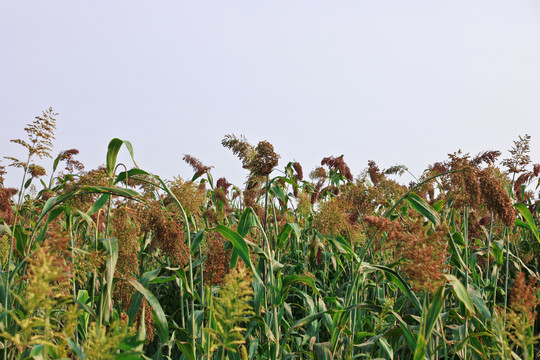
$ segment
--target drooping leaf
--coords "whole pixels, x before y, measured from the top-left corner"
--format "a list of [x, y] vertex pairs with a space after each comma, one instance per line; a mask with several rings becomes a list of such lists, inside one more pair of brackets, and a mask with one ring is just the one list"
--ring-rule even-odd
[[246, 242], [242, 236], [236, 232], [223, 225], [218, 225], [210, 230], [214, 230], [218, 231], [233, 244], [233, 247], [244, 262], [252, 271], [254, 277], [263, 284], [263, 283], [251, 261], [249, 252], [249, 248]]
[[524, 204], [515, 204], [514, 207], [520, 212], [524, 219], [525, 219], [526, 223], [524, 223], [518, 220], [516, 220], [516, 225], [527, 229], [530, 230], [536, 239], [536, 240], [540, 242], [540, 232], [536, 225], [533, 217], [530, 211], [526, 205]]
[[424, 216], [434, 224], [439, 226], [440, 222], [440, 217], [436, 210], [423, 199], [415, 193], [411, 192], [405, 199], [409, 204], [412, 208]]
[[156, 298], [148, 289], [141, 285], [138, 281], [134, 279], [130, 279], [129, 281], [136, 290], [143, 294], [148, 302], [151, 306], [154, 317], [154, 321], [156, 325], [158, 335], [162, 344], [167, 344], [169, 341], [169, 329], [167, 320], [164, 312], [160, 304]]
[[458, 299], [462, 302], [472, 315], [476, 313], [473, 303], [464, 285], [453, 275], [449, 274], [445, 274], [446, 280], [451, 284], [454, 293]]

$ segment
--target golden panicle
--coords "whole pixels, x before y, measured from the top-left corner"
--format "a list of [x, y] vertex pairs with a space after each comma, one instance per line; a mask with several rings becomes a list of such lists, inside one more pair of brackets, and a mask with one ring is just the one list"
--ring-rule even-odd
[[[175, 177], [170, 185], [170, 189], [187, 212], [192, 215], [199, 215], [202, 213], [202, 209], [206, 204], [208, 200], [204, 184], [199, 185], [192, 181], [185, 181], [180, 177]], [[163, 203], [167, 206], [172, 204], [172, 198], [166, 197]]]
[[95, 322], [93, 322], [89, 327], [86, 341], [83, 349], [87, 359], [98, 360], [116, 360], [119, 354], [120, 345], [124, 339], [134, 334], [134, 331], [125, 324], [119, 322], [108, 325], [110, 326], [101, 325]]
[[28, 168], [28, 173], [34, 178], [38, 178], [42, 176], [46, 175], [46, 170], [41, 166], [34, 164], [30, 164]]
[[346, 211], [348, 204], [344, 204], [341, 198], [330, 198], [327, 202], [321, 203], [319, 208], [313, 219], [313, 227], [320, 231], [324, 235], [338, 235], [346, 231], [350, 230], [351, 225], [349, 221], [349, 217]]
[[[44, 157], [52, 158], [51, 152], [53, 145], [52, 140], [55, 140], [54, 131], [56, 128], [56, 117], [58, 114], [54, 112], [52, 108], [49, 109], [43, 112], [41, 116], [37, 116], [33, 122], [27, 125], [24, 129], [27, 134], [27, 140], [17, 139], [10, 141], [26, 148], [30, 159], [34, 155], [38, 156], [40, 159]], [[22, 168], [27, 168], [30, 164], [12, 157], [4, 157], [12, 161], [11, 166]]]
[[212, 314], [215, 319], [215, 328], [207, 328], [205, 329], [216, 342], [211, 351], [215, 351], [220, 345], [225, 350], [234, 352], [238, 352], [239, 346], [245, 344], [245, 339], [243, 334], [246, 330], [243, 326], [254, 313], [249, 301], [253, 298], [253, 290], [251, 286], [251, 280], [247, 270], [243, 269], [233, 269], [225, 278], [225, 286], [219, 290], [219, 297], [215, 298], [211, 306]]
[[512, 174], [520, 173], [526, 171], [526, 167], [530, 164], [531, 160], [529, 155], [530, 151], [530, 135], [526, 134], [522, 137], [520, 135], [518, 140], [514, 141], [514, 146], [509, 151], [512, 157], [502, 160], [502, 165], [508, 168], [508, 172]]
[[224, 137], [221, 143], [225, 147], [232, 150], [233, 154], [237, 155], [242, 162], [244, 168], [248, 168], [249, 163], [255, 155], [255, 149], [252, 145], [248, 143], [246, 138], [243, 135], [238, 138], [233, 134], [229, 134]]
[[26, 275], [20, 279], [27, 284], [22, 293], [12, 293], [13, 298], [19, 302], [21, 311], [13, 312], [11, 316], [18, 326], [18, 331], [15, 335], [5, 332], [1, 333], [0, 337], [10, 340], [19, 352], [39, 344], [45, 344], [49, 346], [51, 352], [58, 358], [66, 358], [72, 355], [67, 344], [67, 337], [71, 337], [76, 329], [79, 317], [82, 313], [74, 303], [69, 291], [72, 272], [72, 266], [68, 256], [67, 243], [62, 235], [54, 238], [48, 237], [28, 259], [28, 267]]

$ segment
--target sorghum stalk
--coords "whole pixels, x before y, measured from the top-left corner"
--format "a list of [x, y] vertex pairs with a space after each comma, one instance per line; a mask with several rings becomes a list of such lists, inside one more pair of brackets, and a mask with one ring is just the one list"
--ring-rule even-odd
[[[465, 263], [467, 268], [463, 270], [465, 270], [465, 289], [469, 288], [468, 287], [468, 278], [469, 256], [469, 250], [468, 227], [468, 210], [467, 205], [464, 205], [463, 216], [463, 228], [465, 248]], [[467, 317], [465, 320], [465, 339], [468, 335], [468, 329], [469, 321]], [[467, 355], [468, 351], [465, 348], [464, 359], [467, 360]]]
[[493, 226], [493, 211], [491, 211], [489, 233], [487, 241], [487, 256], [486, 275], [486, 281], [489, 281], [489, 275], [490, 271], [489, 270], [490, 266], [491, 248], [491, 242]]
[[508, 289], [509, 267], [509, 235], [507, 226], [505, 226], [503, 232], [503, 236], [506, 236], [506, 250], [505, 271], [505, 288], [504, 309], [504, 315], [503, 320], [506, 327], [507, 301], [508, 303]]
[[[4, 300], [3, 305], [6, 312], [8, 308], [8, 300], [11, 289], [10, 282], [10, 267], [13, 251], [13, 246], [15, 239], [13, 231], [12, 233], [7, 260], [6, 281], [6, 288]], [[19, 217], [20, 209], [21, 205], [22, 195], [24, 191], [24, 186], [32, 153], [30, 151], [24, 169], [24, 173], [18, 198], [14, 221], [12, 229], [15, 229]], [[7, 340], [5, 344], [4, 360], [7, 360]], [[8, 328], [8, 317], [6, 317], [5, 323], [5, 327]]]

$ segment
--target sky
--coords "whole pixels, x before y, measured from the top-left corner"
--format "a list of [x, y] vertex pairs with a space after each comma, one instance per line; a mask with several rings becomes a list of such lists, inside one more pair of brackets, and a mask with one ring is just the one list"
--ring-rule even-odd
[[[54, 154], [76, 147], [87, 171], [105, 163], [108, 142], [115, 137], [132, 142], [138, 166], [169, 180], [176, 176], [191, 178], [193, 172], [181, 159], [187, 153], [210, 165], [215, 179], [223, 176], [240, 186], [248, 175], [237, 158], [220, 144], [226, 134], [244, 135], [254, 145], [263, 140], [270, 141], [281, 156], [279, 169], [291, 161], [300, 161], [306, 174], [320, 164], [322, 157], [342, 155], [356, 176], [373, 160], [382, 168], [403, 163], [418, 177], [427, 166], [460, 149], [473, 155], [484, 150], [501, 150], [504, 158], [519, 135], [531, 134], [531, 158], [540, 163], [540, 2], [536, 0], [378, 1], [321, 1], [309, 0], [236, 1], [152, 1], [0, 0], [0, 156], [26, 157], [20, 146], [8, 140], [26, 137], [23, 128], [51, 105], [58, 114]], [[5, 185], [17, 187], [22, 176], [20, 169], [9, 168]], [[123, 148], [120, 159], [130, 166], [131, 162]], [[50, 170], [53, 160], [37, 162]], [[409, 175], [397, 180], [408, 184]]]

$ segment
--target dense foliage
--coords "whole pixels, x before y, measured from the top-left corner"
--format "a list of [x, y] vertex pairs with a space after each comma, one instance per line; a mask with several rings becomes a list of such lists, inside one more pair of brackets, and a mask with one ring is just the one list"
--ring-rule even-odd
[[531, 189], [539, 188], [540, 165], [531, 164], [528, 136], [519, 137], [507, 158], [498, 163], [501, 152], [489, 150], [474, 157], [460, 152], [428, 167], [417, 181], [405, 187], [391, 178], [408, 170], [403, 165], [381, 170], [373, 160], [356, 179], [342, 157], [328, 156], [306, 179], [297, 161], [278, 168], [279, 156], [271, 144], [263, 140], [255, 146], [242, 137], [227, 134], [221, 143], [238, 157], [249, 174], [243, 190], [222, 178], [214, 181], [210, 168], [188, 154], [183, 159], [195, 169], [192, 179], [165, 180], [138, 167], [117, 163], [117, 154], [124, 148], [134, 157], [131, 143], [117, 139], [110, 141], [105, 166], [87, 172], [76, 159], [77, 149], [63, 151], [53, 160], [52, 173], [46, 181], [46, 170], [35, 161], [52, 156], [56, 114], [50, 108], [25, 128], [29, 139], [13, 141], [27, 149], [26, 160], [5, 157], [23, 172], [20, 190], [4, 187], [5, 166], [0, 168], [0, 341], [2, 359], [318, 359], [539, 359], [537, 310], [539, 303], [540, 208]]

